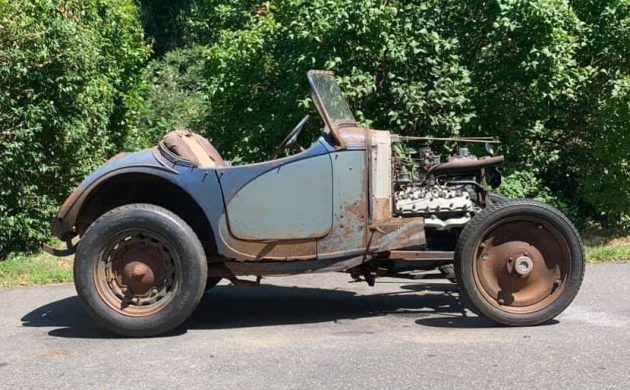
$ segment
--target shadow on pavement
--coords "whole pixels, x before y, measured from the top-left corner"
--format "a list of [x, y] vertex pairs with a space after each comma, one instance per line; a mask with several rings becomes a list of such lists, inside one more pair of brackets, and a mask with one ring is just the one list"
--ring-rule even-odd
[[[358, 295], [350, 291], [265, 285], [255, 288], [248, 288], [229, 286], [218, 286], [205, 295], [195, 313], [178, 329], [161, 337], [175, 336], [185, 333], [189, 329], [224, 329], [295, 324], [305, 324], [390, 315], [412, 316], [416, 324], [425, 326], [455, 328], [480, 328], [497, 326], [491, 322], [474, 316], [470, 318], [459, 301], [456, 285], [437, 283], [401, 284], [401, 290], [396, 292], [366, 295]], [[70, 297], [44, 305], [22, 317], [23, 327], [57, 327], [48, 334], [57, 337], [80, 338], [113, 338], [117, 337], [99, 328], [84, 310], [78, 297]]]

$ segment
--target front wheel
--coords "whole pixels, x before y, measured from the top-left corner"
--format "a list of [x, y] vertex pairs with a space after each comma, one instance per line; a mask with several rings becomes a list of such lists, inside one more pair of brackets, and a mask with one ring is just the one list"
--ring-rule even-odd
[[462, 298], [474, 311], [504, 325], [517, 326], [527, 326], [541, 324], [555, 317], [569, 305], [577, 294], [584, 275], [584, 254], [578, 233], [569, 220], [558, 210], [548, 205], [530, 200], [508, 200], [488, 207], [473, 218], [464, 228], [458, 240], [455, 252], [456, 273]]
[[195, 233], [181, 218], [166, 209], [148, 204], [132, 204], [116, 208], [99, 217], [86, 231], [78, 247], [74, 265], [75, 286], [90, 315], [103, 327], [111, 332], [126, 336], [152, 336], [166, 332], [178, 326], [194, 311], [202, 296], [207, 280], [207, 264], [204, 250]]

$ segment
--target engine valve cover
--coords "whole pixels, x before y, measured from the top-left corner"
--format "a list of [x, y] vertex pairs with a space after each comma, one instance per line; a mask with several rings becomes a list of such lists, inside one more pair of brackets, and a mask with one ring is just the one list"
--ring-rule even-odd
[[429, 188], [421, 187], [409, 187], [395, 193], [396, 205], [396, 212], [399, 214], [415, 214], [426, 215], [442, 213], [473, 211], [473, 205], [468, 192], [439, 186], [436, 185]]

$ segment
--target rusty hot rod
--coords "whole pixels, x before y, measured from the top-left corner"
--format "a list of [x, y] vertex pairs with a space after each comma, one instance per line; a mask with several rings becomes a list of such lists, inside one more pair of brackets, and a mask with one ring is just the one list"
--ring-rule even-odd
[[[312, 272], [344, 271], [371, 284], [379, 276], [408, 277], [417, 271], [452, 265], [463, 301], [474, 311], [503, 325], [524, 326], [544, 323], [565, 310], [578, 292], [584, 273], [584, 257], [579, 235], [569, 220], [554, 207], [531, 200], [506, 200], [488, 193], [490, 187], [499, 186], [503, 157], [488, 150], [489, 156], [475, 157], [467, 147], [459, 146], [444, 157], [423, 145], [411, 159], [394, 152], [398, 145], [439, 139], [409, 137], [359, 127], [331, 72], [311, 71], [307, 73], [312, 98], [325, 125], [320, 137], [307, 148], [286, 157], [278, 157], [295, 143], [309, 116], [305, 117], [283, 140], [271, 161], [231, 167], [207, 139], [189, 131], [172, 131], [155, 148], [115, 156], [86, 178], [66, 200], [53, 223], [53, 233], [67, 244], [67, 249], [44, 248], [55, 255], [75, 255], [74, 272], [76, 290], [96, 323], [113, 332], [133, 337], [161, 334], [179, 325], [193, 312], [205, 291], [224, 277], [236, 284], [244, 282], [241, 276], [287, 275]], [[489, 138], [448, 139], [456, 145], [491, 143]]]

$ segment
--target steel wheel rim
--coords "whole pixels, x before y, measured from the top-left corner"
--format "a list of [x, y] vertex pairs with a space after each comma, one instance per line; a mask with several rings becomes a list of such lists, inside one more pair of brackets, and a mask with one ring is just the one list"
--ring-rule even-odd
[[473, 274], [476, 287], [483, 297], [493, 306], [505, 312], [517, 314], [529, 314], [545, 309], [557, 299], [565, 288], [570, 270], [570, 252], [568, 243], [557, 228], [542, 218], [532, 217], [513, 217], [498, 222], [491, 226], [477, 244], [473, 261]]
[[120, 233], [108, 241], [99, 255], [94, 274], [96, 289], [101, 299], [111, 308], [121, 314], [132, 317], [144, 317], [152, 315], [164, 309], [173, 299], [179, 290], [181, 270], [176, 252], [172, 248], [162, 236], [156, 233], [145, 230], [130, 230]]

